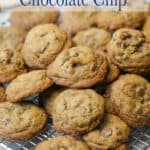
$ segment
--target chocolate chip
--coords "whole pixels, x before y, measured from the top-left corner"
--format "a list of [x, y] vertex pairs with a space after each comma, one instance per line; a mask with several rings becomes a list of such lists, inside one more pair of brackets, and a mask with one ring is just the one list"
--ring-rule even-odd
[[4, 122], [5, 125], [7, 125], [12, 121], [9, 119], [5, 119]]
[[112, 129], [110, 128], [108, 128], [103, 131], [103, 135], [106, 137], [108, 137], [112, 135]]
[[145, 93], [145, 89], [142, 87], [139, 87], [135, 88], [135, 90], [138, 96], [143, 96]]

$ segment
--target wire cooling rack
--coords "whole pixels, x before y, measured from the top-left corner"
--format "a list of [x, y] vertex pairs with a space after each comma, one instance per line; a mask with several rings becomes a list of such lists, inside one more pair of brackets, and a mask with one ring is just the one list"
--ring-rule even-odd
[[[37, 135], [31, 139], [29, 140], [20, 141], [14, 142], [10, 142], [5, 140], [1, 138], [0, 139], [0, 150], [34, 150], [36, 145], [40, 142], [44, 140], [52, 138], [57, 136], [61, 134], [57, 132], [56, 132], [53, 127], [52, 123], [51, 118], [48, 118], [48, 121], [45, 128]], [[141, 129], [133, 129], [128, 142], [129, 142], [129, 150], [150, 150], [150, 128], [143, 128]], [[0, 13], [0, 26], [8, 26], [10, 25], [9, 20], [9, 13], [5, 12], [4, 13]], [[30, 98], [30, 100], [35, 101], [33, 102], [38, 103], [38, 98], [37, 96], [35, 97]]]

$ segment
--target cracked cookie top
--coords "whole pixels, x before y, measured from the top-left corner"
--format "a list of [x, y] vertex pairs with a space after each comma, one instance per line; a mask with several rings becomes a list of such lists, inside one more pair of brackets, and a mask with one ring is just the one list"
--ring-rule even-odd
[[22, 140], [28, 139], [32, 137], [41, 130], [44, 126], [46, 122], [47, 118], [47, 116], [43, 109], [33, 104], [29, 103], [18, 103], [2, 102], [4, 103], [0, 103], [0, 136], [6, 139], [11, 141]]
[[69, 134], [74, 136], [79, 134], [83, 134], [95, 128], [100, 123], [103, 116], [104, 110], [104, 101], [103, 97], [96, 93], [94, 90], [86, 89], [78, 90], [80, 89], [68, 89], [59, 94], [56, 98], [53, 104], [52, 115], [52, 117], [55, 129], [62, 132], [62, 131]]
[[26, 73], [25, 73], [19, 76], [10, 83], [6, 89], [7, 100], [11, 102], [15, 102], [22, 101], [30, 96], [34, 96], [34, 95], [39, 93], [43, 91], [53, 85], [53, 83], [46, 75], [46, 70], [37, 70], [33, 71], [30, 72]]
[[71, 42], [68, 40], [70, 40], [65, 32], [58, 28], [56, 25], [52, 24], [44, 24], [46, 25], [41, 25], [37, 26], [32, 29], [31, 29], [26, 38], [22, 52], [25, 62], [29, 67], [34, 68], [46, 68], [55, 58], [64, 48], [71, 46], [67, 43]]
[[25, 33], [13, 27], [0, 27], [0, 83], [4, 83], [9, 82], [15, 78], [18, 75], [26, 71], [24, 64], [24, 62], [22, 56], [20, 52], [22, 48], [25, 38]]
[[[132, 127], [143, 127], [147, 125], [150, 125], [150, 83], [142, 77], [137, 75], [131, 74], [125, 74], [127, 75], [123, 75], [109, 87], [108, 93], [109, 95], [108, 101], [108, 106], [107, 110], [109, 113], [109, 107], [114, 107], [116, 111], [115, 113], [117, 114], [126, 122]], [[111, 105], [109, 105], [110, 102]]]
[[105, 57], [102, 53], [97, 53], [95, 52], [91, 49], [87, 47], [81, 46], [77, 46], [79, 47], [72, 47], [74, 48], [67, 49], [61, 52], [56, 58], [49, 66], [47, 72], [48, 76], [53, 79], [53, 80], [56, 84], [69, 87], [82, 88], [90, 87], [99, 82], [103, 81], [105, 77], [107, 70], [107, 61]]
[[147, 41], [143, 33], [137, 30], [124, 28], [115, 32], [111, 41], [108, 45], [108, 46], [107, 50], [112, 59], [112, 61], [122, 69], [125, 71], [133, 73], [144, 74], [146, 74], [150, 72], [150, 43], [148, 42]]

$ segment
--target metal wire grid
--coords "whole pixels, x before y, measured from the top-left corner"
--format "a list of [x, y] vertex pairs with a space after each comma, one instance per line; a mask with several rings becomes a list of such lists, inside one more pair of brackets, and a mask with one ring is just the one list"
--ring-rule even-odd
[[[53, 127], [52, 123], [51, 118], [48, 118], [48, 121], [45, 128], [37, 135], [31, 139], [29, 140], [20, 141], [14, 142], [10, 142], [5, 140], [1, 138], [0, 139], [0, 150], [34, 150], [36, 145], [40, 142], [47, 139], [55, 137], [61, 134], [57, 132], [56, 132]], [[140, 129], [134, 129], [131, 134], [129, 140], [129, 149], [132, 150], [150, 150], [150, 128], [144, 128]], [[0, 15], [0, 26], [8, 26], [10, 25], [9, 20], [9, 13], [5, 12], [7, 13], [1, 14]], [[33, 102], [37, 103], [37, 97], [33, 97], [35, 98], [30, 98], [30, 100], [35, 101]]]
[[[61, 134], [57, 132], [56, 132], [53, 127], [52, 122], [50, 118], [48, 118], [48, 121], [46, 127], [37, 135], [31, 139], [29, 140], [20, 141], [14, 142], [10, 142], [5, 140], [1, 138], [0, 139], [0, 150], [34, 150], [36, 145], [40, 142], [44, 140], [52, 138], [57, 136]], [[143, 129], [139, 129], [133, 130], [130, 136], [129, 141], [129, 149], [132, 150], [150, 150], [150, 129], [146, 128], [141, 128]]]

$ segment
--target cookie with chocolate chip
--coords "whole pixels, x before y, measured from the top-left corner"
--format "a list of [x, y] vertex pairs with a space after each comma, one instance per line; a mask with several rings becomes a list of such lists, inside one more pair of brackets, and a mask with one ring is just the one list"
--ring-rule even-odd
[[73, 136], [74, 136], [86, 133], [92, 130], [98, 126], [103, 116], [104, 110], [104, 101], [103, 97], [98, 94], [93, 90], [89, 89], [67, 89], [59, 94], [56, 98], [53, 104], [52, 114], [52, 118], [54, 126], [54, 127], [57, 131], [67, 133]]
[[98, 12], [95, 16], [95, 23], [99, 28], [111, 31], [116, 31], [118, 29], [127, 27], [126, 28], [138, 29], [141, 28], [144, 23], [144, 22], [146, 18], [144, 14], [144, 12], [130, 12], [126, 11], [122, 12], [112, 11], [102, 11]]
[[106, 50], [106, 46], [111, 39], [111, 34], [109, 32], [102, 29], [95, 28], [91, 28], [83, 31], [78, 32], [74, 38], [73, 37], [73, 42], [77, 45], [81, 45], [89, 47], [95, 50], [104, 51]]
[[88, 29], [93, 26], [95, 17], [95, 12], [93, 11], [88, 11], [83, 8], [74, 8], [74, 7], [62, 13], [62, 17], [60, 23], [60, 28], [67, 32], [69, 36], [72, 36], [76, 34], [77, 32]]
[[33, 104], [29, 103], [18, 103], [2, 102], [4, 103], [0, 103], [0, 136], [5, 139], [10, 141], [23, 140], [29, 139], [39, 132], [45, 125], [47, 120], [47, 116], [44, 110], [41, 108]]
[[76, 150], [89, 150], [88, 146], [83, 142], [81, 141], [79, 141], [71, 137], [59, 136], [60, 137], [56, 137], [52, 139], [44, 141], [38, 144], [35, 150], [54, 150], [61, 149]]
[[21, 29], [25, 31], [29, 31], [31, 29], [35, 26], [39, 25], [40, 24], [52, 23], [56, 22], [59, 15], [59, 12], [55, 9], [49, 8], [48, 10], [44, 10], [44, 6], [43, 8], [41, 7], [20, 7], [12, 11], [10, 18], [11, 25]]
[[66, 33], [53, 24], [43, 24], [45, 25], [40, 25], [35, 27], [31, 30], [30, 31], [27, 36], [23, 47], [22, 54], [26, 64], [30, 67], [33, 68], [46, 68], [56, 57], [64, 48], [67, 48], [71, 46], [71, 43], [69, 38]]
[[102, 82], [104, 79], [106, 75], [107, 71], [107, 66], [108, 66], [106, 58], [102, 53], [97, 53], [93, 50], [87, 47], [83, 46], [79, 46], [68, 49], [67, 49], [61, 52], [56, 58], [49, 66], [47, 72], [48, 77], [52, 79], [56, 84], [69, 87], [78, 88], [85, 88], [90, 87], [99, 82]]
[[110, 114], [106, 114], [104, 117], [104, 120], [102, 124], [95, 130], [88, 133], [83, 136], [83, 140], [87, 143], [91, 150], [102, 150], [100, 149], [106, 150], [111, 149], [115, 149], [122, 145], [122, 144], [128, 140], [128, 138], [130, 131], [129, 127], [118, 117]]
[[123, 70], [127, 72], [140, 74], [144, 74], [145, 75], [150, 73], [150, 42], [147, 42], [146, 38], [143, 33], [138, 30], [131, 29], [125, 28], [121, 28], [123, 29], [118, 30], [113, 34], [113, 38], [112, 39], [109, 43], [107, 49], [108, 53], [110, 56], [113, 62], [114, 63], [120, 67]]
[[20, 74], [26, 72], [25, 66], [24, 63], [23, 58], [20, 52], [22, 48], [25, 38], [25, 33], [13, 27], [0, 27], [0, 83], [5, 83], [9, 82], [19, 75]]
[[107, 90], [107, 94], [106, 100], [107, 98], [106, 108], [107, 112], [113, 113], [117, 115], [125, 121], [129, 126], [134, 127], [140, 127], [149, 126], [150, 124], [150, 84], [147, 80], [140, 76], [133, 74], [125, 74], [127, 75], [122, 75], [118, 80], [113, 83], [112, 84]]
[[52, 86], [53, 84], [52, 80], [49, 79], [46, 75], [46, 70], [37, 70], [33, 71], [23, 74], [19, 76], [10, 83], [6, 89], [7, 100], [11, 102], [14, 102], [23, 101], [24, 99], [39, 93]]

